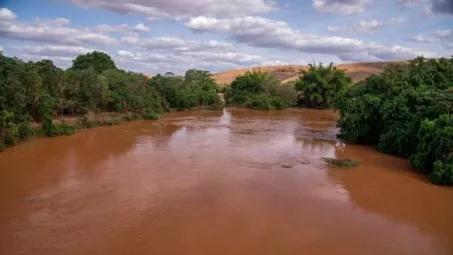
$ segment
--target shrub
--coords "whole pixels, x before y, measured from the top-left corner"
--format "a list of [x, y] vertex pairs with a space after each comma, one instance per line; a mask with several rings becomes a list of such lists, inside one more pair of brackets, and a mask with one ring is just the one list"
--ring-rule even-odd
[[440, 160], [438, 160], [434, 162], [434, 164], [433, 171], [430, 173], [429, 178], [433, 183], [440, 185], [450, 186], [453, 185], [453, 162], [443, 164]]
[[47, 118], [42, 122], [41, 126], [41, 130], [44, 135], [50, 137], [54, 137], [58, 135], [59, 135], [59, 131], [57, 127], [53, 122], [51, 118]]
[[245, 106], [252, 109], [259, 110], [274, 110], [275, 108], [273, 99], [270, 95], [264, 94], [260, 94], [256, 95], [252, 95], [248, 97], [244, 105]]
[[99, 125], [102, 126], [109, 126], [118, 125], [122, 123], [121, 119], [119, 118], [107, 118], [105, 119], [104, 119], [100, 121], [99, 120]]
[[24, 140], [28, 138], [36, 135], [36, 130], [29, 125], [30, 124], [26, 122], [22, 122], [24, 123], [19, 124], [18, 129], [18, 135], [21, 140]]
[[144, 118], [142, 119], [151, 120], [155, 120], [159, 119], [160, 115], [157, 113], [150, 111], [145, 112], [142, 116]]
[[135, 113], [128, 113], [123, 116], [123, 120], [128, 121], [132, 121], [141, 119], [143, 117], [139, 114]]
[[63, 122], [56, 124], [58, 132], [58, 135], [70, 135], [75, 133], [76, 131], [76, 127], [67, 123]]
[[252, 72], [248, 72], [236, 78], [229, 87], [225, 88], [225, 93], [224, 93], [226, 104], [231, 105], [240, 106], [258, 110], [266, 110], [283, 109], [295, 105], [297, 95], [294, 89], [291, 85], [281, 85], [277, 78], [271, 74], [258, 71], [254, 71]]
[[48, 137], [54, 137], [62, 135], [70, 135], [75, 133], [77, 129], [75, 125], [71, 125], [63, 121], [60, 123], [55, 124], [50, 118], [47, 118], [42, 122], [41, 127], [41, 133]]

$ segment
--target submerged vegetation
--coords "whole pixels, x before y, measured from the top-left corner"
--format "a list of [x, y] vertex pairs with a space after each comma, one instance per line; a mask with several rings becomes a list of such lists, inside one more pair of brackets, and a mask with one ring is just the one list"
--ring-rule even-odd
[[354, 160], [346, 158], [342, 159], [332, 158], [322, 158], [322, 160], [326, 162], [329, 166], [334, 167], [345, 168], [349, 168], [358, 166], [358, 162], [354, 161]]
[[[222, 103], [217, 94], [218, 86], [212, 78], [209, 72], [200, 70], [188, 70], [184, 77], [169, 74], [165, 75], [158, 75], [150, 79], [141, 73], [127, 72], [118, 68], [107, 53], [93, 52], [78, 56], [73, 62], [73, 66], [65, 70], [58, 68], [49, 59], [36, 62], [24, 62], [17, 58], [12, 58], [0, 55], [0, 150], [33, 136], [47, 136], [51, 137], [72, 134], [79, 129], [103, 125], [113, 125], [125, 120], [144, 119], [157, 119], [161, 113], [173, 110], [180, 110], [198, 107], [210, 109], [222, 109]], [[61, 122], [54, 122], [55, 117], [63, 115], [80, 116], [78, 120], [73, 123]], [[115, 112], [118, 116], [98, 119], [92, 116], [100, 112]], [[40, 123], [39, 128], [35, 127], [34, 123]]]

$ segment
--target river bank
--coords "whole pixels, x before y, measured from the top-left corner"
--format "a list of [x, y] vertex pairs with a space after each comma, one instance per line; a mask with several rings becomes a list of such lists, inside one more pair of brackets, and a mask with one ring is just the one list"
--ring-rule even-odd
[[[17, 140], [13, 144], [9, 144], [9, 146], [0, 146], [0, 152], [10, 147], [35, 139], [45, 137], [54, 137], [66, 135], [71, 135], [86, 129], [103, 126], [109, 126], [118, 125], [128, 121], [141, 120], [156, 120], [160, 118], [160, 114], [153, 112], [148, 112], [141, 114], [130, 112], [123, 113], [113, 112], [100, 112], [96, 113], [90, 112], [89, 113], [76, 115], [63, 115], [53, 118], [51, 122], [32, 122], [21, 129], [24, 134], [20, 134]], [[201, 108], [191, 109], [202, 111], [207, 109], [205, 108], [199, 107]], [[21, 133], [20, 128], [19, 129], [18, 133]]]

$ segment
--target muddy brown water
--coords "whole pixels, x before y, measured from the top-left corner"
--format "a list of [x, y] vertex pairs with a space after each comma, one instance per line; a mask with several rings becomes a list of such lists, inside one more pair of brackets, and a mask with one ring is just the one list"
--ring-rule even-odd
[[[157, 121], [138, 121], [117, 126], [92, 129], [71, 136], [36, 140], [8, 149], [0, 154], [0, 255], [17, 254], [185, 254], [372, 254], [453, 255], [453, 189], [431, 185], [425, 178], [411, 171], [406, 160], [382, 154], [369, 147], [343, 144], [336, 139], [335, 113], [329, 111], [309, 110], [293, 110], [269, 113], [230, 109], [223, 112], [194, 112], [172, 113]], [[360, 161], [360, 166], [353, 169], [330, 169], [321, 161], [320, 157], [347, 157]]]

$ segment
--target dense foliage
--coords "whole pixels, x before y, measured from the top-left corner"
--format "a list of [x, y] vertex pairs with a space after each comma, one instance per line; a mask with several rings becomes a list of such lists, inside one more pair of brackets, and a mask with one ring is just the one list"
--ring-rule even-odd
[[[0, 149], [14, 144], [30, 136], [39, 135], [54, 136], [74, 133], [77, 128], [101, 125], [109, 125], [117, 123], [120, 119], [110, 119], [106, 121], [96, 120], [92, 118], [80, 122], [76, 125], [67, 123], [54, 123], [53, 119], [60, 115], [83, 116], [98, 112], [118, 112], [127, 120], [139, 118], [154, 119], [158, 118], [160, 113], [174, 109], [182, 110], [188, 108], [199, 107], [217, 109], [222, 107], [221, 101], [217, 94], [218, 87], [208, 71], [194, 70], [189, 70], [184, 77], [177, 76], [173, 74], [164, 76], [158, 75], [149, 80], [145, 75], [117, 69], [110, 57], [104, 53], [95, 52], [79, 56], [73, 61], [73, 66], [66, 70], [58, 69], [49, 59], [36, 62], [24, 62], [19, 59], [7, 57], [0, 54]], [[31, 128], [32, 122], [41, 124], [40, 128]]]
[[259, 110], [266, 110], [283, 109], [295, 105], [297, 96], [293, 86], [289, 85], [281, 85], [279, 80], [273, 75], [269, 73], [257, 71], [248, 72], [238, 77], [232, 82], [230, 87], [225, 88], [225, 100], [228, 105], [232, 105], [246, 107]]
[[179, 110], [196, 107], [199, 108], [218, 109], [222, 107], [222, 103], [217, 93], [219, 89], [218, 86], [212, 78], [210, 72], [199, 70], [191, 69], [186, 72], [184, 77], [175, 76], [172, 74], [163, 75], [158, 75], [152, 78], [149, 84], [158, 91], [163, 98], [169, 105], [169, 107]]
[[346, 75], [344, 71], [338, 69], [331, 63], [327, 66], [323, 66], [321, 62], [319, 65], [309, 65], [309, 70], [302, 70], [299, 77], [295, 83], [295, 90], [299, 93], [298, 104], [299, 106], [313, 108], [330, 108], [335, 98], [339, 92], [351, 84], [351, 78]]
[[372, 76], [352, 87], [343, 91], [335, 102], [335, 106], [339, 109], [341, 117], [339, 121], [340, 137], [350, 142], [376, 144], [381, 151], [403, 157], [408, 157], [414, 167], [430, 175], [430, 179], [436, 184], [447, 185], [453, 185], [453, 118], [451, 114], [453, 102], [453, 59], [436, 59], [427, 60], [421, 57], [407, 63], [390, 65], [382, 74]]
[[75, 59], [73, 61], [72, 69], [79, 70], [89, 69], [91, 68], [100, 73], [106, 70], [112, 69], [116, 69], [116, 66], [114, 62], [111, 58], [110, 56], [105, 53], [96, 51], [83, 55], [80, 55]]

